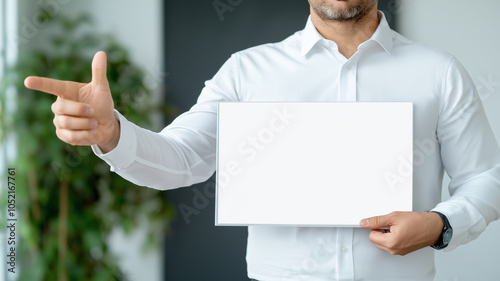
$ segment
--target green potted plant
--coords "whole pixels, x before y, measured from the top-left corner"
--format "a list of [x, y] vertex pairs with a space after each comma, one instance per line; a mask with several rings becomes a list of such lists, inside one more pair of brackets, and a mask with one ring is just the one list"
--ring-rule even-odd
[[176, 113], [172, 106], [153, 106], [150, 101], [151, 91], [144, 82], [145, 73], [132, 63], [126, 49], [111, 36], [103, 35], [82, 31], [81, 27], [89, 24], [91, 20], [87, 15], [76, 18], [52, 17], [46, 14], [47, 26], [58, 31], [52, 35], [44, 37], [38, 35], [37, 44], [45, 48], [25, 48], [20, 51], [18, 62], [7, 70], [2, 80], [1, 90], [4, 94], [9, 87], [16, 90], [16, 107], [11, 116], [6, 116], [7, 101], [3, 93], [0, 103], [1, 124], [4, 138], [7, 134], [14, 134], [16, 139], [17, 155], [15, 162], [6, 165], [16, 168], [16, 195], [18, 224], [16, 250], [18, 280], [126, 280], [122, 270], [118, 267], [117, 258], [111, 254], [106, 241], [112, 229], [122, 228], [127, 232], [134, 230], [140, 220], [145, 219], [149, 221], [148, 239], [149, 245], [156, 245], [161, 238], [161, 234], [168, 230], [168, 223], [175, 215], [175, 208], [168, 201], [162, 192], [137, 186], [110, 172], [108, 165], [93, 155], [91, 148], [70, 146], [57, 139], [52, 122], [53, 115], [50, 109], [55, 97], [26, 89], [23, 85], [24, 77], [31, 75], [45, 76], [58, 79], [85, 82], [91, 79], [90, 61], [95, 50], [105, 50], [108, 55], [108, 78], [116, 109], [125, 114], [130, 120], [146, 128], [150, 127], [150, 113], [154, 110], [160, 110], [168, 118], [173, 118]]

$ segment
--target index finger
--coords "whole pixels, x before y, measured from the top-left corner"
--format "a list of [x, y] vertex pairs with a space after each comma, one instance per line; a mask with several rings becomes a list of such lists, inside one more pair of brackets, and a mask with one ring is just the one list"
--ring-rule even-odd
[[369, 236], [369, 240], [373, 243], [377, 245], [385, 245], [392, 236], [393, 234], [387, 229], [373, 229], [375, 230], [371, 230]]
[[78, 90], [80, 83], [70, 81], [66, 81], [48, 78], [34, 76], [30, 76], [25, 79], [24, 84], [27, 88], [48, 93], [64, 98], [75, 100], [77, 96]]

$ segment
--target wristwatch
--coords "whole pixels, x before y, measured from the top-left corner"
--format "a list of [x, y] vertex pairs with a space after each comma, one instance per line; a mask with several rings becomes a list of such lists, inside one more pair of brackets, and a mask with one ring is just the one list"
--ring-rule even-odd
[[432, 211], [440, 216], [443, 222], [443, 229], [441, 234], [439, 238], [436, 243], [436, 244], [430, 246], [436, 250], [440, 250], [446, 248], [451, 240], [453, 234], [453, 230], [446, 216], [440, 212]]

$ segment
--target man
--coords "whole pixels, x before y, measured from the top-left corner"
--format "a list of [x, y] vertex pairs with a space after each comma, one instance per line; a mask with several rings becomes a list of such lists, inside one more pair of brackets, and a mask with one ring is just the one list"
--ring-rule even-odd
[[[74, 145], [92, 145], [95, 153], [110, 165], [111, 169], [134, 183], [160, 189], [169, 189], [201, 182], [211, 176], [215, 169], [216, 106], [219, 101], [396, 101], [414, 102], [414, 212], [398, 212], [362, 220], [359, 228], [249, 227], [247, 254], [248, 277], [260, 280], [432, 280], [434, 276], [434, 249], [453, 249], [476, 238], [491, 221], [498, 219], [500, 212], [500, 153], [471, 79], [461, 65], [451, 56], [441, 51], [409, 41], [390, 29], [382, 13], [377, 12], [377, 0], [309, 0], [311, 14], [305, 29], [276, 44], [267, 44], [236, 53], [222, 67], [202, 91], [196, 105], [158, 134], [135, 126], [114, 110], [106, 76], [106, 55], [101, 51], [95, 55], [92, 65], [92, 82], [85, 84], [29, 76], [24, 83], [28, 87], [59, 96], [52, 107], [57, 134], [60, 139]], [[450, 188], [451, 199], [440, 203], [442, 176], [445, 169], [451, 178]]]

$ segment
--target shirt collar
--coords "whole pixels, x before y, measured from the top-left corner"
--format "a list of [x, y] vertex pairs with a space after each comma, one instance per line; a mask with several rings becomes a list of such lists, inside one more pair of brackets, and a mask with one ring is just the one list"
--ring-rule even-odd
[[[389, 54], [391, 54], [393, 46], [393, 32], [389, 26], [385, 16], [383, 12], [379, 11], [380, 22], [376, 30], [372, 36], [368, 41], [374, 41], [384, 48], [385, 51]], [[311, 16], [309, 16], [307, 21], [306, 26], [303, 31], [301, 50], [301, 56], [305, 56], [314, 46], [318, 42], [325, 39], [319, 34], [311, 20]]]
[[309, 16], [304, 30], [303, 32], [302, 41], [301, 52], [301, 56], [305, 56], [313, 47], [315, 44], [323, 38], [316, 29], [313, 23], [312, 24], [311, 16]]

